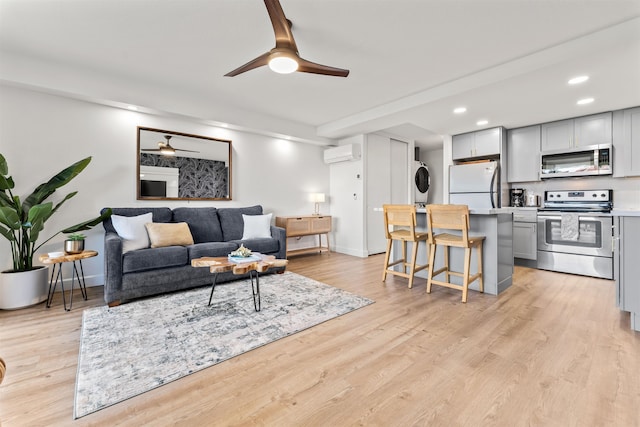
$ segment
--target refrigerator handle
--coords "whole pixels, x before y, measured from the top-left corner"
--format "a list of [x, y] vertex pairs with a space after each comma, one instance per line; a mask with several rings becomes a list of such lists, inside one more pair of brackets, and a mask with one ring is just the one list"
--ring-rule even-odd
[[491, 204], [492, 208], [496, 208], [496, 205], [494, 199], [494, 186], [496, 179], [498, 171], [499, 166], [497, 164], [496, 167], [492, 176], [490, 184], [490, 194]]

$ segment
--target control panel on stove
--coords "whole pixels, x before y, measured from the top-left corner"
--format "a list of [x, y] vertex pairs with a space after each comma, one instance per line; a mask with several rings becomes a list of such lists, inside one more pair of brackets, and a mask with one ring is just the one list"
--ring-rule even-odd
[[580, 202], [595, 201], [599, 202], [604, 201], [610, 201], [612, 198], [612, 190], [586, 190], [584, 191], [549, 191], [545, 192], [545, 200], [550, 201], [569, 201]]

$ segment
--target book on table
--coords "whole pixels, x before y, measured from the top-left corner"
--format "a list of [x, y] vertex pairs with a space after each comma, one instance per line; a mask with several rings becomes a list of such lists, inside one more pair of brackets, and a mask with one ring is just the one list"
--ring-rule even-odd
[[228, 256], [229, 261], [236, 263], [242, 263], [257, 262], [262, 260], [262, 258], [259, 253], [253, 253], [253, 254], [247, 257]]

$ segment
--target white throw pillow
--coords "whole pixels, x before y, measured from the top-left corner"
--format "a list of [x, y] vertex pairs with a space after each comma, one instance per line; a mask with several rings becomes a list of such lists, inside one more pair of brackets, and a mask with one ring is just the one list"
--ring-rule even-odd
[[270, 230], [272, 214], [258, 215], [247, 215], [243, 214], [244, 227], [242, 240], [258, 238], [271, 238], [271, 232]]
[[148, 213], [142, 215], [130, 217], [125, 216], [113, 215], [111, 217], [112, 224], [118, 234], [123, 240], [123, 253], [139, 249], [147, 248], [150, 246], [150, 242], [145, 224], [152, 222], [152, 213]]

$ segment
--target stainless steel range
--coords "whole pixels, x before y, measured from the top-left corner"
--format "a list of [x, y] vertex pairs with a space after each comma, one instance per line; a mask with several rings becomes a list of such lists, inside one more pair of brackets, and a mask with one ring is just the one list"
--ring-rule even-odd
[[539, 209], [537, 218], [538, 228], [538, 268], [562, 272], [613, 279], [613, 261], [612, 232], [613, 220], [610, 214], [613, 204], [613, 190], [584, 190], [582, 191], [546, 191], [543, 207]]

